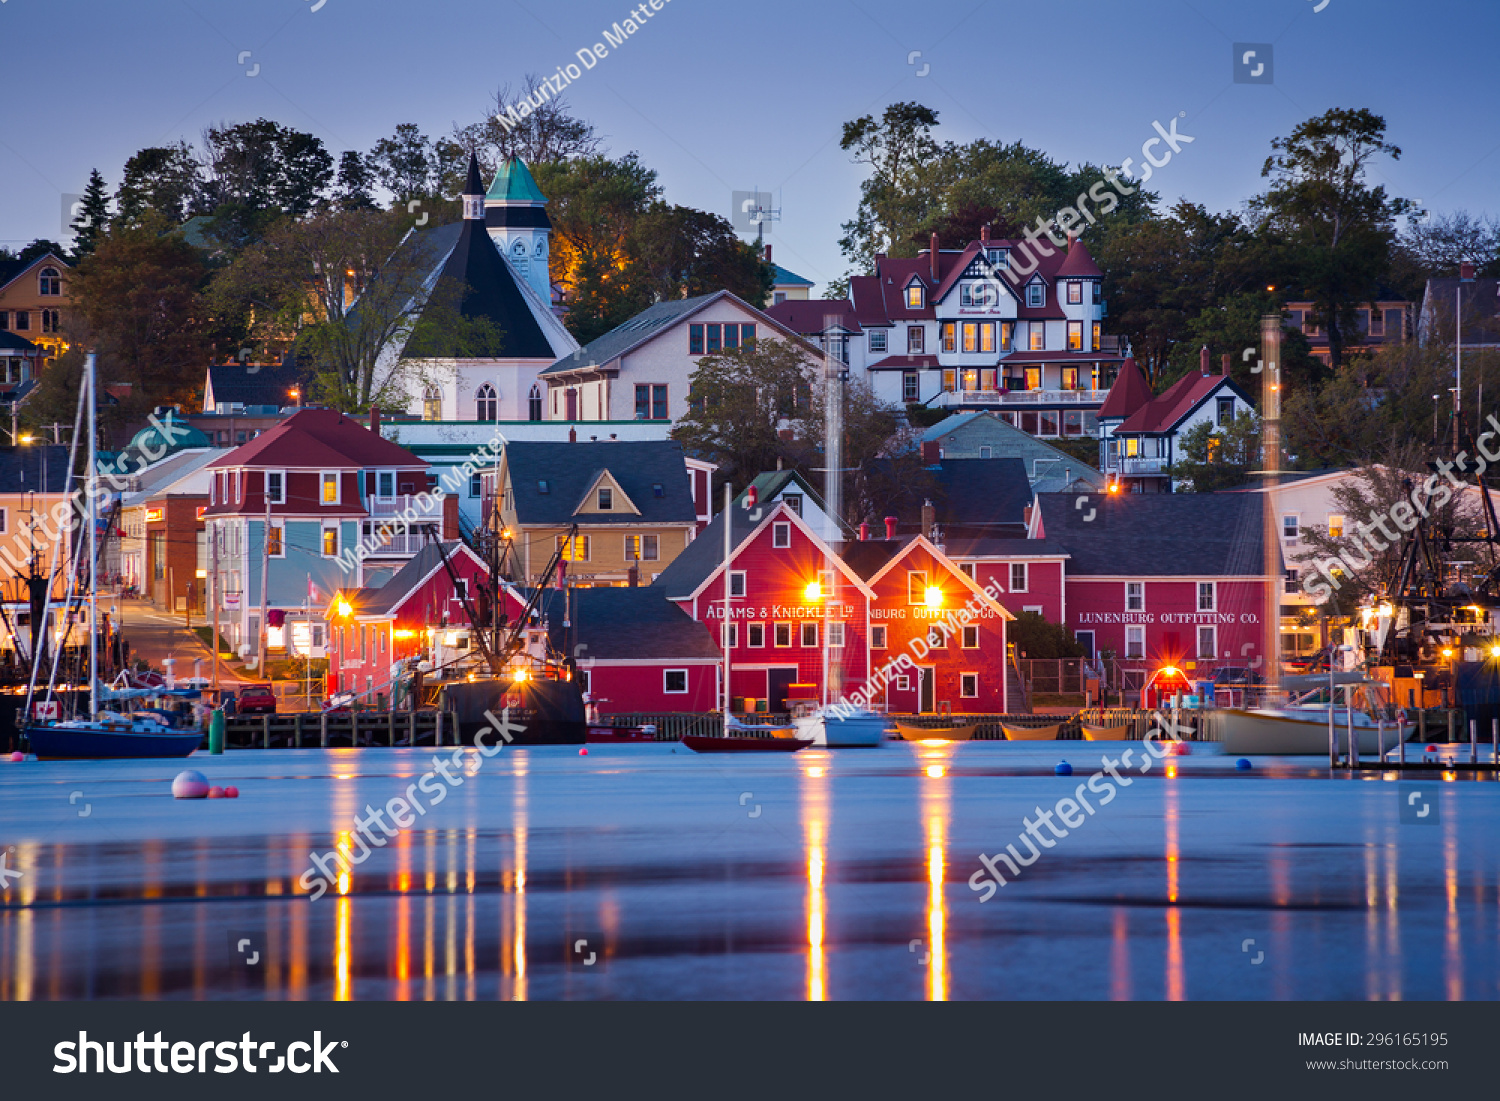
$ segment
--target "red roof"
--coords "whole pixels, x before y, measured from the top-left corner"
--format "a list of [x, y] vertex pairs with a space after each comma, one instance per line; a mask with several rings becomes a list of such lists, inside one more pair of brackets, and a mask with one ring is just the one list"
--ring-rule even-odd
[[426, 469], [428, 463], [407, 450], [371, 431], [363, 424], [335, 410], [307, 409], [297, 413], [211, 464], [209, 468], [373, 468]]
[[1134, 358], [1126, 358], [1110, 390], [1109, 394], [1097, 414], [1100, 419], [1113, 418], [1127, 418], [1151, 401], [1151, 391]]
[[939, 366], [937, 355], [892, 355], [868, 366], [867, 370], [896, 370], [932, 368]]
[[851, 332], [858, 333], [862, 331], [852, 303], [848, 299], [832, 300], [793, 300], [787, 299], [770, 307], [763, 312], [801, 335], [814, 335], [823, 333], [827, 316], [833, 315], [837, 317], [837, 324]]
[[1059, 278], [1067, 277], [1076, 278], [1103, 278], [1103, 274], [1080, 239], [1072, 239], [1069, 251], [1055, 274]]
[[1197, 371], [1193, 371], [1131, 415], [1115, 431], [1116, 436], [1140, 433], [1168, 433], [1195, 407], [1221, 385], [1231, 385], [1231, 380], [1225, 375], [1204, 375]]

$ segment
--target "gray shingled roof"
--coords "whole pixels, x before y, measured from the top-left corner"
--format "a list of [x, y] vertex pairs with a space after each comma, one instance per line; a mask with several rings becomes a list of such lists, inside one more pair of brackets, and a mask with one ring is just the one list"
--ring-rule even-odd
[[604, 334], [569, 356], [563, 357], [541, 372], [542, 375], [565, 373], [603, 364], [619, 357], [701, 307], [722, 292], [660, 302], [641, 312], [614, 329]]
[[583, 587], [571, 590], [571, 628], [564, 629], [563, 592], [553, 588], [544, 593], [540, 608], [547, 619], [549, 638], [555, 650], [574, 654], [575, 648], [585, 644], [584, 657], [603, 659], [657, 659], [661, 660], [720, 659], [722, 655], [709, 628], [682, 611], [659, 587]]
[[[70, 490], [69, 467], [69, 447], [65, 445], [35, 444], [0, 450], [0, 485], [6, 493], [42, 492], [47, 493], [64, 493]], [[12, 532], [21, 530], [20, 522], [12, 516]], [[42, 485], [42, 474], [45, 467], [46, 485]]]
[[[724, 562], [724, 522], [722, 510], [712, 521], [677, 557], [659, 576], [651, 587], [662, 590], [669, 598], [678, 599], [688, 596]], [[767, 513], [760, 510], [748, 510], [737, 504], [731, 507], [733, 544], [737, 546], [765, 520]], [[757, 519], [750, 519], [758, 511], [762, 513]]]
[[[380, 587], [360, 589], [354, 600], [355, 615], [387, 615], [419, 585], [430, 572], [440, 567], [441, 559], [437, 544], [428, 541]], [[451, 560], [462, 555], [464, 544], [458, 541], [447, 541], [441, 545]]]
[[1253, 576], [1263, 574], [1263, 494], [1156, 494], [1092, 495], [1078, 507], [1080, 494], [1039, 494], [1038, 501], [1048, 545], [1062, 544], [1071, 557], [1068, 566], [1069, 576]]
[[[508, 444], [505, 455], [518, 523], [525, 525], [567, 524], [576, 521], [583, 527], [627, 523], [680, 523], [696, 521], [697, 514], [681, 446], [676, 441], [616, 441], [563, 443], [518, 441]], [[605, 470], [639, 511], [639, 516], [624, 510], [623, 502], [615, 512], [574, 514], [586, 494]]]

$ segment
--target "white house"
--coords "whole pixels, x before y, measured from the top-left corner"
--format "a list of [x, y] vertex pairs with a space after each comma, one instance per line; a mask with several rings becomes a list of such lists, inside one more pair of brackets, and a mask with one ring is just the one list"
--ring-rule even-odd
[[687, 413], [690, 381], [702, 356], [767, 338], [800, 341], [795, 331], [725, 289], [709, 294], [657, 303], [574, 353], [560, 358], [541, 373], [547, 389], [545, 417], [555, 421], [591, 421], [630, 420], [675, 422]]

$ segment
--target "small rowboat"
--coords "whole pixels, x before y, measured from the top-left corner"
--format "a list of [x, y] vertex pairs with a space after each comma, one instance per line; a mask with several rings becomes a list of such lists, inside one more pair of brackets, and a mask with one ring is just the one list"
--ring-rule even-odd
[[1015, 741], [1056, 741], [1062, 724], [1036, 727], [1023, 727], [1001, 724], [1001, 728], [1007, 739]]
[[586, 739], [589, 744], [602, 744], [652, 742], [657, 740], [656, 730], [655, 726], [609, 726], [592, 724], [588, 726]]
[[978, 724], [957, 725], [944, 727], [922, 727], [897, 721], [895, 726], [902, 739], [908, 741], [940, 740], [947, 741], [968, 741], [973, 739]]
[[1085, 741], [1121, 741], [1128, 740], [1129, 724], [1107, 727], [1082, 724], [1082, 731]]
[[792, 737], [726, 736], [696, 736], [688, 735], [681, 739], [683, 745], [696, 752], [706, 753], [759, 752], [795, 752], [811, 745], [811, 740]]

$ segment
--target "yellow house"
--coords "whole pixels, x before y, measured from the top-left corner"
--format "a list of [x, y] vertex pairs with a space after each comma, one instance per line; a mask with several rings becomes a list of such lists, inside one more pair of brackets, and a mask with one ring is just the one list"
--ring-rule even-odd
[[0, 261], [0, 331], [9, 332], [42, 348], [47, 362], [67, 350], [65, 335], [65, 316], [71, 304], [69, 283], [73, 268], [57, 254], [48, 253], [27, 261]]
[[562, 548], [567, 576], [580, 585], [611, 586], [630, 585], [633, 566], [637, 585], [647, 585], [678, 556], [698, 530], [698, 511], [693, 488], [708, 479], [692, 478], [680, 445], [673, 441], [610, 442], [513, 442], [507, 446], [498, 465], [484, 474], [487, 519], [495, 529], [510, 532], [512, 578], [525, 586], [537, 583], [558, 548]]

